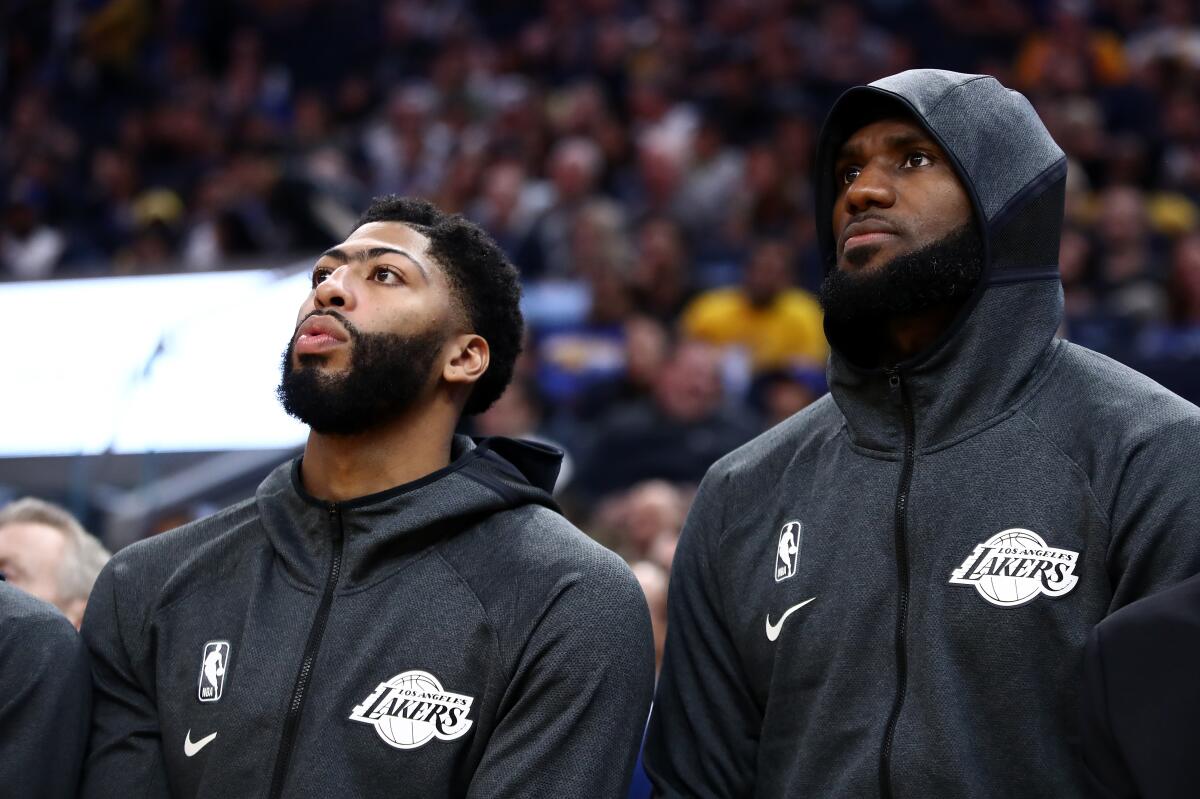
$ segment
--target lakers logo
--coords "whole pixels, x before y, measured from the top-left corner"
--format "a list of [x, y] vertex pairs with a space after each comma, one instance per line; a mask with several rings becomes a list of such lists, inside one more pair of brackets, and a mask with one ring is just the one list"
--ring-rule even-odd
[[360, 704], [353, 708], [349, 719], [374, 725], [379, 736], [391, 746], [401, 749], [415, 749], [435, 738], [442, 740], [452, 740], [460, 737], [472, 727], [473, 721], [467, 718], [473, 701], [473, 697], [445, 691], [438, 679], [428, 672], [414, 670], [401, 673], [382, 683]]
[[1027, 603], [1042, 594], [1055, 597], [1064, 595], [1074, 588], [1079, 578], [1074, 573], [1080, 553], [1051, 547], [1035, 532], [1018, 527], [1000, 532], [985, 542], [976, 546], [974, 550], [952, 574], [949, 583], [973, 586], [984, 599], [997, 606], [1010, 607]]

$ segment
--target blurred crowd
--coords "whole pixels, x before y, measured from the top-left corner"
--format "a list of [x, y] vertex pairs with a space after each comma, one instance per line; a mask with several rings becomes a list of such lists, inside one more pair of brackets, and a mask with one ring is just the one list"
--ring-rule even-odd
[[712, 460], [824, 394], [825, 343], [814, 292], [820, 280], [811, 209], [811, 153], [823, 113], [845, 88], [917, 65], [991, 74], [1027, 94], [1070, 159], [1067, 223], [1060, 253], [1068, 316], [1064, 334], [1134, 365], [1192, 399], [1200, 397], [1200, 55], [1200, 14], [1189, 0], [868, 0], [828, 3], [811, 0], [488, 0], [75, 0], [9, 0], [0, 11], [0, 280], [269, 266], [311, 256], [343, 237], [371, 196], [391, 192], [422, 196], [480, 222], [512, 256], [525, 278], [530, 336], [513, 389], [475, 425], [479, 433], [528, 435], [559, 443], [571, 454], [560, 492], [575, 518], [634, 561], [649, 593], [664, 579], [692, 489]]

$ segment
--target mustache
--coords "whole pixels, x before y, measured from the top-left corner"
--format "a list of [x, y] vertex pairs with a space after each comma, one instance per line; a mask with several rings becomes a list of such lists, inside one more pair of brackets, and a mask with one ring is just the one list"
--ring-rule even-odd
[[294, 342], [298, 329], [308, 319], [315, 316], [326, 316], [336, 319], [346, 329], [352, 340], [356, 340], [361, 337], [361, 333], [348, 319], [338, 312], [334, 310], [325, 310], [317, 309], [306, 315], [298, 321], [294, 329], [292, 339]]
[[898, 234], [907, 234], [907, 227], [889, 216], [880, 212], [868, 210], [854, 215], [846, 221], [837, 237], [839, 246], [844, 245], [845, 231], [850, 225], [861, 222], [870, 221], [880, 222]]

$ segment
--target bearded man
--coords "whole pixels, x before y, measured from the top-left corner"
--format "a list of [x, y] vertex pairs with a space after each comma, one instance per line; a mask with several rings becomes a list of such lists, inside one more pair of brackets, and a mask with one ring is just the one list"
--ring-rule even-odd
[[[1091, 627], [1118, 608], [1200, 571], [1200, 410], [1121, 364], [1057, 338], [1063, 299], [1056, 268], [1067, 162], [1025, 98], [988, 77], [918, 69], [850, 90], [836, 103], [820, 135], [815, 174], [819, 242], [828, 268], [821, 294], [831, 354], [829, 395], [715, 464], [704, 480], [679, 544], [673, 570], [664, 660], [644, 760], [659, 797], [1079, 797], [1087, 794], [1078, 757], [1080, 662]], [[778, 546], [790, 534], [797, 546]]]
[[286, 410], [311, 427], [302, 457], [273, 471], [251, 500], [119, 552], [97, 581], [82, 629], [93, 658], [95, 700], [83, 795], [158, 797], [298, 796], [411, 797], [622, 796], [631, 775], [654, 680], [654, 650], [647, 608], [638, 583], [622, 561], [566, 522], [550, 497], [561, 453], [537, 445], [505, 439], [472, 440], [453, 434], [461, 415], [482, 412], [509, 383], [522, 335], [517, 272], [480, 228], [422, 202], [392, 197], [375, 201], [346, 240], [320, 256], [285, 357], [279, 395]]

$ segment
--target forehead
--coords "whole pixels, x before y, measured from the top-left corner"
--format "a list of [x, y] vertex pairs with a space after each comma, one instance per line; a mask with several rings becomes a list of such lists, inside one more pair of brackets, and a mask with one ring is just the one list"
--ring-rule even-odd
[[358, 227], [341, 243], [335, 248], [352, 257], [376, 248], [386, 248], [399, 250], [411, 257], [430, 273], [435, 271], [436, 264], [430, 256], [428, 251], [431, 243], [429, 237], [420, 231], [402, 222], [371, 222]]
[[35, 548], [52, 548], [56, 549], [65, 546], [65, 538], [62, 532], [55, 527], [38, 522], [15, 521], [0, 525], [0, 548], [9, 549], [10, 547], [17, 552], [27, 552]]
[[838, 159], [857, 158], [902, 149], [916, 145], [926, 147], [942, 153], [941, 148], [927, 131], [913, 120], [901, 117], [892, 117], [869, 123], [858, 129], [848, 137], [838, 150]]

